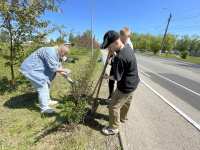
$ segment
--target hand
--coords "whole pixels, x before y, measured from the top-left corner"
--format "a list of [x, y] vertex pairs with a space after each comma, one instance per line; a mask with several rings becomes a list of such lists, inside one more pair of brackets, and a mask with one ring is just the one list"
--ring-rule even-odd
[[107, 74], [104, 74], [103, 78], [105, 79], [109, 79], [110, 76], [106, 73]]
[[112, 58], [111, 58], [108, 60], [108, 64], [111, 65], [112, 62]]
[[71, 72], [71, 70], [66, 68], [62, 70], [64, 71], [63, 72], [67, 73], [65, 74], [70, 74]]
[[61, 72], [59, 73], [65, 77], [68, 77], [68, 74], [65, 72]]

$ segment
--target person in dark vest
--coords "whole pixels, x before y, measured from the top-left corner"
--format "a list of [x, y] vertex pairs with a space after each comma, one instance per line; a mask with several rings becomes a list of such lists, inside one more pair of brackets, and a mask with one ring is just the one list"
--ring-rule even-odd
[[[130, 46], [132, 50], [134, 50], [133, 45], [130, 39], [131, 34], [130, 30], [126, 27], [124, 27], [124, 28], [120, 30], [120, 38], [124, 45], [126, 45]], [[109, 100], [110, 100], [114, 90], [115, 85], [115, 81], [113, 80], [109, 80], [108, 82], [109, 92], [108, 101], [107, 101], [109, 104]], [[113, 74], [113, 69], [112, 65], [113, 67], [113, 62], [115, 54], [114, 52], [110, 57], [110, 62], [109, 60], [111, 67], [110, 72], [110, 76], [114, 75]]]
[[138, 71], [137, 64], [134, 52], [133, 51], [130, 46], [126, 45], [121, 41], [119, 33], [115, 31], [108, 31], [104, 36], [102, 45], [101, 46], [102, 49], [106, 49], [106, 48], [113, 53], [117, 53], [116, 54], [113, 61], [113, 75], [111, 76], [105, 75], [104, 78], [112, 80], [117, 81], [117, 88], [114, 92], [111, 98], [111, 101], [109, 107], [109, 126], [102, 129], [102, 132], [107, 135], [111, 135], [116, 134], [120, 131], [119, 130], [120, 121], [124, 123], [127, 118], [127, 115], [131, 102], [133, 98], [133, 93], [136, 89], [140, 80], [138, 75]]

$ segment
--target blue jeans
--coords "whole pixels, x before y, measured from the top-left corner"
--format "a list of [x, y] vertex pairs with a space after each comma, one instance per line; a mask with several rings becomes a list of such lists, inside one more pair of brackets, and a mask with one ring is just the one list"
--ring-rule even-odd
[[34, 86], [38, 93], [38, 97], [41, 111], [42, 112], [50, 108], [48, 105], [48, 103], [50, 99], [49, 91], [49, 87], [48, 83], [45, 83], [42, 87], [38, 87], [32, 80], [31, 82], [33, 86]]

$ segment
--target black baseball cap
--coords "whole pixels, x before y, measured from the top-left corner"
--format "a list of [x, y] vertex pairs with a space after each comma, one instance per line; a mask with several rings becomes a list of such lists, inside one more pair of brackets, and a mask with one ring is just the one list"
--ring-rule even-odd
[[106, 32], [103, 39], [103, 43], [101, 45], [101, 49], [105, 49], [112, 43], [118, 39], [119, 39], [120, 36], [118, 32], [111, 30], [107, 32]]

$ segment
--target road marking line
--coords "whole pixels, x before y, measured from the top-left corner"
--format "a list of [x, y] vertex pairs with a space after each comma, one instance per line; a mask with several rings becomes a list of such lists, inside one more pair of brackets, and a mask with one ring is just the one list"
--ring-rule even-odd
[[141, 70], [140, 72], [146, 76], [150, 78], [151, 76], [143, 71]]
[[181, 110], [172, 103], [165, 98], [154, 89], [148, 84], [144, 81], [142, 80], [140, 81], [154, 93], [159, 97], [172, 108], [178, 113], [191, 124], [197, 129], [198, 129], [199, 132], [200, 130], [200, 125], [196, 122], [193, 120]]
[[176, 82], [161, 75], [157, 73], [153, 72], [145, 67], [144, 67], [140, 65], [139, 66], [144, 70], [146, 70], [160, 77], [161, 78], [162, 78], [176, 85], [177, 85], [182, 88], [198, 96], [200, 96], [200, 93], [194, 91], [184, 86], [183, 85]]

